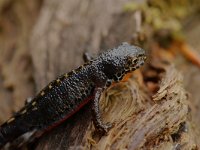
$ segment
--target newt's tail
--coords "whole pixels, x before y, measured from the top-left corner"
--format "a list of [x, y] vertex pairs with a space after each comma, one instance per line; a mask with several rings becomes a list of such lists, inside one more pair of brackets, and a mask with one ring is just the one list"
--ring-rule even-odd
[[2, 133], [1, 132], [1, 127], [0, 129], [0, 148], [2, 148], [2, 145], [3, 147], [6, 143], [6, 141]]
[[27, 129], [25, 128], [24, 127], [19, 125], [18, 122], [19, 121], [14, 120], [9, 123], [7, 122], [0, 126], [0, 149], [7, 143], [12, 141], [18, 137], [28, 131], [25, 130]]

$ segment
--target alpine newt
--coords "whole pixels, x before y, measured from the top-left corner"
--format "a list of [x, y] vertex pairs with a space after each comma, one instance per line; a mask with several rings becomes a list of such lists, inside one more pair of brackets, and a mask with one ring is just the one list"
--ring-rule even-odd
[[[45, 88], [40, 91], [37, 95], [12, 117], [6, 122], [0, 126], [0, 147], [4, 146], [8, 142], [10, 142], [14, 140], [25, 133], [35, 130], [37, 131], [44, 132], [48, 129], [54, 127], [70, 117], [82, 107], [91, 100], [93, 105], [92, 109], [94, 116], [94, 123], [96, 128], [101, 130], [107, 133], [112, 124], [103, 124], [99, 110], [99, 103], [100, 97], [103, 91], [110, 86], [113, 82], [117, 82], [121, 80], [126, 73], [133, 71], [143, 65], [146, 58], [145, 51], [138, 47], [129, 45], [128, 43], [122, 43], [121, 45], [115, 48], [109, 50], [102, 53], [96, 58], [88, 60], [85, 64], [70, 72], [62, 75], [48, 84]], [[85, 57], [86, 61], [90, 57]]]

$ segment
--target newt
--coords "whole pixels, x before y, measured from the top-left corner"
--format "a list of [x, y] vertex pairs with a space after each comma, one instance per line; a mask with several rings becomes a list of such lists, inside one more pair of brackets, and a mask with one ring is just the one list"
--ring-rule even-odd
[[93, 121], [95, 128], [103, 132], [107, 133], [112, 126], [112, 124], [102, 122], [99, 106], [99, 102], [102, 92], [110, 86], [113, 82], [117, 82], [121, 80], [126, 73], [133, 71], [138, 68], [144, 64], [146, 58], [145, 51], [138, 47], [129, 45], [128, 43], [123, 43], [115, 48], [106, 51], [101, 53], [98, 57], [92, 59], [86, 55], [85, 60], [88, 60], [85, 64], [70, 72], [64, 74], [60, 76], [56, 79], [51, 82], [44, 88], [29, 102], [6, 122], [0, 126], [0, 147], [3, 147], [6, 143], [14, 141], [15, 139], [28, 132], [35, 130], [39, 132], [44, 132], [51, 128], [55, 127], [67, 119], [82, 108], [86, 104], [90, 101], [92, 101], [92, 111], [94, 115], [94, 119]]

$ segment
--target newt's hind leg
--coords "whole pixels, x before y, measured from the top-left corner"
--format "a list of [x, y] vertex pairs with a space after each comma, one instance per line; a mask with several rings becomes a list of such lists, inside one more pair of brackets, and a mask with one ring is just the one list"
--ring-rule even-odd
[[108, 132], [111, 127], [112, 129], [112, 124], [110, 123], [103, 123], [100, 112], [99, 103], [100, 97], [103, 90], [102, 88], [96, 88], [95, 90], [95, 94], [92, 107], [93, 115], [93, 122], [95, 126], [95, 128], [101, 132], [106, 133]]
[[28, 97], [25, 101], [25, 105], [26, 105], [32, 102], [33, 98], [32, 97]]
[[[24, 105], [30, 104], [29, 103], [34, 99], [32, 97], [29, 97], [25, 100]], [[12, 114], [14, 116], [18, 114], [16, 111], [13, 111]]]
[[87, 62], [93, 59], [93, 58], [88, 52], [84, 52], [83, 54], [83, 58], [84, 62]]

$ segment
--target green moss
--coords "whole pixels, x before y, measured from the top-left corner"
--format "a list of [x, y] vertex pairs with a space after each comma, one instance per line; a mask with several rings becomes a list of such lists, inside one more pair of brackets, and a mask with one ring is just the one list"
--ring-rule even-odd
[[182, 20], [192, 14], [200, 10], [200, 1], [198, 0], [189, 0], [191, 1], [185, 0], [163, 0], [165, 1], [159, 0], [150, 0], [145, 3], [139, 3], [133, 2], [129, 3], [124, 6], [124, 11], [127, 12], [133, 12], [137, 10], [141, 10], [143, 14], [145, 19], [144, 20], [144, 24], [150, 26], [155, 31], [162, 29], [167, 29], [171, 31], [177, 33], [171, 33], [177, 37], [178, 34], [181, 33], [182, 27]]

